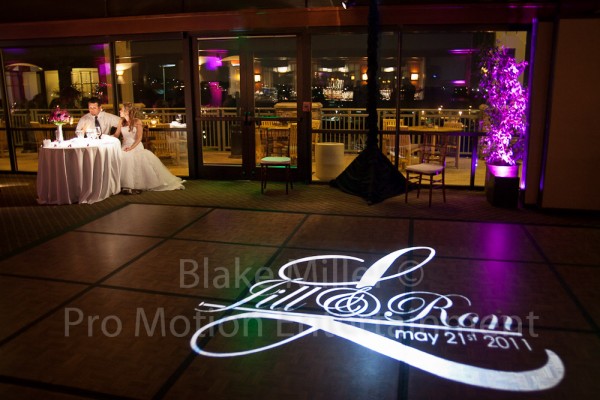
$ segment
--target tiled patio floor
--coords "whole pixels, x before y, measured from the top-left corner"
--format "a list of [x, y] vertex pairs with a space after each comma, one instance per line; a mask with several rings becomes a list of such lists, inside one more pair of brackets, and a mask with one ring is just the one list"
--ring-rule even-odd
[[[458, 220], [381, 215], [341, 215], [291, 209], [267, 210], [193, 205], [129, 204], [0, 261], [0, 398], [5, 399], [162, 399], [592, 399], [600, 392], [600, 307], [600, 228], [512, 221]], [[409, 246], [421, 248], [387, 260], [382, 257]], [[214, 325], [192, 341], [193, 334], [213, 321]], [[282, 269], [287, 262], [316, 256]], [[190, 340], [200, 349], [211, 354], [194, 353]]]

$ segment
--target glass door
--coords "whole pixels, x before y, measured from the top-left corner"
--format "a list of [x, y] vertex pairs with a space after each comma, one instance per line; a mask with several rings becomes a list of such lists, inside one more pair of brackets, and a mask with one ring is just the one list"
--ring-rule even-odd
[[264, 151], [264, 144], [261, 138], [261, 127], [272, 124], [289, 129], [294, 143], [290, 145], [292, 158], [296, 161], [293, 151], [296, 147], [297, 134], [296, 57], [296, 36], [270, 36], [266, 37], [247, 37], [198, 39], [198, 86], [200, 107], [199, 122], [202, 137], [201, 176], [208, 177], [242, 179], [251, 179], [257, 176], [257, 164]]

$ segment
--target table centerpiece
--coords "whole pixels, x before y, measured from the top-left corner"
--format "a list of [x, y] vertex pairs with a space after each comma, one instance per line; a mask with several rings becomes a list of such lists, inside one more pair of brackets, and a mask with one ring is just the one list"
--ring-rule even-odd
[[48, 119], [48, 121], [54, 123], [57, 127], [56, 136], [56, 140], [61, 143], [64, 139], [62, 126], [65, 124], [70, 122], [70, 115], [68, 111], [60, 109], [60, 106], [57, 106], [55, 110], [53, 110]]

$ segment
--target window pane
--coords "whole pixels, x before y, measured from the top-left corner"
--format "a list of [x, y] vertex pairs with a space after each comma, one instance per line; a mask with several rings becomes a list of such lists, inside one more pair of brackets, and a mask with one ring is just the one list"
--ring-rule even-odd
[[[105, 99], [112, 98], [112, 85], [109, 61], [109, 46], [105, 44], [90, 44], [46, 47], [24, 47], [3, 49], [4, 59], [4, 68], [11, 122], [11, 132], [19, 171], [37, 171], [37, 150], [44, 138], [54, 138], [55, 127], [47, 120], [51, 110], [58, 106], [67, 110], [75, 122], [83, 113], [87, 112], [87, 99], [93, 96], [99, 96]], [[72, 124], [66, 124], [65, 131], [67, 140], [73, 133]]]
[[[382, 32], [379, 43], [378, 98], [377, 108], [381, 151], [403, 171], [407, 164], [418, 162], [423, 133], [417, 130], [437, 127], [455, 131], [449, 151], [446, 184], [466, 186], [471, 184], [472, 150], [477, 138], [464, 133], [461, 137], [457, 132], [477, 132], [479, 125], [481, 100], [477, 90], [479, 75], [477, 55], [482, 47], [502, 44], [513, 49], [518, 59], [524, 59], [527, 39], [526, 32], [487, 32], [421, 32], [397, 34], [389, 32]], [[312, 80], [313, 100], [323, 103], [322, 129], [329, 131], [315, 134], [313, 142], [335, 142], [344, 144], [343, 170], [366, 144], [367, 52], [367, 34], [336, 34], [332, 35], [314, 35], [312, 46]], [[476, 159], [475, 186], [483, 186], [485, 164]], [[317, 157], [313, 157], [316, 180], [330, 180], [331, 176], [320, 176]], [[401, 148], [396, 149], [396, 142], [402, 143], [410, 141], [410, 151], [403, 153]], [[400, 127], [396, 128], [397, 105], [400, 112], [398, 116]], [[403, 51], [398, 60], [398, 49]]]
[[133, 102], [140, 110], [143, 122], [149, 126], [149, 136], [143, 139], [143, 146], [156, 154], [173, 174], [183, 176], [189, 175], [186, 115], [184, 89], [185, 88], [182, 46], [180, 40], [166, 40], [162, 41], [116, 41], [116, 65], [117, 85], [120, 102]]
[[[401, 85], [401, 122], [409, 126], [417, 126], [423, 129], [428, 128], [474, 132], [478, 131], [481, 114], [479, 108], [482, 100], [478, 93], [478, 87], [480, 72], [478, 66], [478, 55], [482, 48], [497, 45], [505, 44], [524, 57], [527, 37], [526, 32], [486, 32], [449, 32], [407, 33], [402, 36]], [[450, 136], [447, 157], [446, 184], [466, 186], [470, 184], [472, 164], [476, 166], [475, 173], [475, 186], [484, 186], [485, 172], [485, 163], [477, 159], [472, 160], [472, 150], [478, 137], [464, 136]], [[400, 161], [404, 164], [418, 161], [418, 153], [414, 153]], [[418, 146], [422, 141], [422, 136], [412, 135], [411, 143]]]

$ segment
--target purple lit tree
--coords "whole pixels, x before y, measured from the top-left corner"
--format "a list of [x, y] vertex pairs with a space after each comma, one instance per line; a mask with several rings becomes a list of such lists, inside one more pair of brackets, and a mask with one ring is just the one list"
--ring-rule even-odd
[[525, 61], [518, 63], [508, 52], [506, 48], [502, 46], [489, 49], [484, 53], [481, 63], [481, 76], [479, 88], [486, 103], [483, 110], [485, 115], [483, 128], [487, 131], [487, 135], [482, 138], [482, 151], [487, 164], [512, 166], [523, 157], [527, 128], [527, 120], [526, 115], [528, 99], [528, 93], [522, 86], [518, 79], [527, 64]]

